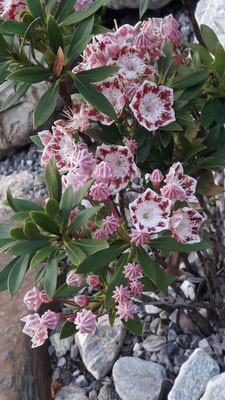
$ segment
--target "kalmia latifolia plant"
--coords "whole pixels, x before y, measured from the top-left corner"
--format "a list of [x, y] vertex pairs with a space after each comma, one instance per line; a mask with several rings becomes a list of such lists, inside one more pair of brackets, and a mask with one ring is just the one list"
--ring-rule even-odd
[[[61, 331], [61, 339], [77, 332], [90, 333], [95, 331], [99, 318], [106, 313], [112, 327], [116, 317], [120, 318], [123, 324], [136, 334], [141, 335], [142, 327], [136, 308], [137, 301], [142, 301], [143, 292], [160, 291], [167, 296], [169, 286], [179, 293], [170, 259], [182, 260], [191, 251], [214, 251], [212, 235], [206, 215], [208, 201], [223, 191], [214, 182], [213, 172], [224, 166], [225, 134], [224, 130], [225, 84], [224, 62], [225, 53], [215, 34], [206, 26], [200, 27], [204, 46], [196, 43], [184, 44], [178, 25], [172, 16], [149, 19], [134, 26], [124, 25], [109, 31], [97, 23], [98, 17], [93, 14], [107, 1], [50, 1], [45, 2], [21, 1], [0, 1], [2, 17], [8, 18], [0, 23], [0, 46], [2, 90], [13, 85], [15, 93], [3, 103], [3, 110], [20, 99], [31, 84], [45, 80], [51, 85], [39, 101], [34, 113], [34, 125], [39, 126], [51, 115], [60, 96], [65, 104], [61, 119], [56, 120], [51, 130], [42, 130], [32, 139], [42, 150], [42, 162], [45, 167], [45, 182], [48, 193], [44, 209], [34, 202], [13, 198], [9, 188], [6, 203], [14, 212], [11, 220], [20, 222], [19, 227], [1, 224], [0, 237], [1, 251], [15, 257], [0, 273], [0, 290], [8, 289], [11, 296], [15, 295], [29, 270], [37, 268], [34, 287], [25, 295], [24, 302], [33, 313], [21, 318], [25, 324], [23, 332], [32, 337], [32, 347], [40, 346], [48, 337], [48, 329], [54, 329], [59, 321], [65, 321]], [[41, 316], [37, 311], [42, 304], [62, 303], [69, 310], [61, 312], [47, 311]], [[75, 61], [82, 51], [82, 60]]]

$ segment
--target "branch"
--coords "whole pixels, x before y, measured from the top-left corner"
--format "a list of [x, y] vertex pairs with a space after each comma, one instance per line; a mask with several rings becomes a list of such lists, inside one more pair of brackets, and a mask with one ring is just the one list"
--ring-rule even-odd
[[186, 14], [189, 19], [196, 37], [199, 43], [206, 48], [205, 44], [202, 37], [198, 23], [196, 19], [194, 11], [191, 6], [189, 2], [189, 0], [181, 0]]

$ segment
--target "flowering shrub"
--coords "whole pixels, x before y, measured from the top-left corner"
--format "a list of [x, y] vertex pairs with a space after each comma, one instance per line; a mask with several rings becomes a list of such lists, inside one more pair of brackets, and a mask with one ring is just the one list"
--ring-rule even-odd
[[[224, 166], [224, 116], [221, 112], [224, 105], [224, 51], [214, 33], [204, 25], [202, 31], [205, 47], [198, 44], [184, 45], [178, 24], [171, 15], [164, 18], [154, 18], [134, 25], [125, 25], [112, 31], [97, 33], [88, 45], [85, 37], [91, 34], [90, 21], [78, 26], [74, 35], [65, 36], [62, 46], [55, 45], [55, 39], [61, 41], [61, 29], [84, 18], [81, 14], [95, 9], [91, 7], [104, 2], [96, 1], [89, 5], [84, 2], [77, 17], [76, 11], [57, 20], [62, 0], [53, 17], [46, 16], [58, 33], [53, 39], [47, 21], [48, 42], [56, 51], [49, 72], [49, 80], [54, 82], [35, 110], [36, 126], [43, 122], [42, 112], [46, 117], [51, 114], [60, 92], [66, 102], [63, 117], [55, 122], [51, 130], [40, 131], [32, 140], [42, 148], [42, 162], [45, 167], [45, 182], [49, 197], [44, 208], [33, 202], [14, 198], [8, 189], [6, 204], [14, 210], [13, 221], [23, 221], [23, 226], [1, 225], [0, 242], [2, 250], [16, 257], [0, 272], [0, 290], [8, 289], [11, 297], [17, 292], [27, 271], [42, 263], [36, 275], [34, 288], [25, 295], [24, 302], [33, 313], [21, 319], [25, 324], [23, 332], [32, 337], [32, 348], [40, 345], [48, 338], [48, 329], [54, 329], [59, 320], [65, 321], [61, 331], [61, 339], [77, 332], [90, 333], [94, 331], [100, 316], [107, 314], [111, 327], [117, 317], [132, 331], [141, 336], [141, 322], [137, 314], [135, 297], [147, 291], [160, 291], [167, 296], [169, 285], [174, 285], [175, 276], [168, 274], [167, 266], [171, 254], [181, 254], [213, 248], [204, 213], [207, 209], [203, 196], [216, 196], [222, 189], [214, 183], [212, 172]], [[8, 81], [26, 80], [28, 68], [37, 83], [37, 67], [41, 74], [48, 68], [37, 66], [21, 68], [7, 76]], [[68, 57], [71, 46], [83, 48], [82, 61], [71, 70], [67, 61], [62, 68], [60, 60]], [[41, 317], [37, 312], [41, 303], [60, 302], [68, 308], [68, 312], [56, 313], [48, 310]], [[55, 90], [68, 78], [73, 81], [80, 94], [74, 94], [72, 103], [69, 93]], [[80, 47], [74, 38], [80, 30], [86, 34]], [[0, 25], [1, 31], [13, 28], [7, 21]], [[60, 287], [56, 279], [60, 274], [64, 282]], [[77, 0], [75, 10], [82, 4]], [[32, 11], [31, 3], [27, 1], [28, 8]], [[77, 48], [71, 55], [78, 54]], [[4, 62], [9, 66], [12, 60]], [[71, 2], [70, 12], [75, 2]], [[39, 22], [33, 19], [31, 24]]]

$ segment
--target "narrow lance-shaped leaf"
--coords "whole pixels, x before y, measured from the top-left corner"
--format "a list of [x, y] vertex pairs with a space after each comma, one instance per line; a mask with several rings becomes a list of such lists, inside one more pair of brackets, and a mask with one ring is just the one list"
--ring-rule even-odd
[[136, 313], [134, 316], [134, 319], [130, 319], [126, 322], [125, 320], [122, 320], [122, 323], [132, 332], [136, 335], [141, 336], [142, 336], [142, 324], [140, 319]]
[[62, 190], [61, 176], [60, 175], [56, 165], [55, 157], [52, 157], [48, 163], [45, 169], [45, 181], [46, 185], [50, 198], [54, 198], [55, 200], [60, 201], [61, 200]]
[[12, 268], [8, 277], [8, 288], [10, 296], [12, 297], [16, 294], [20, 287], [23, 281], [26, 272], [28, 267], [30, 255], [24, 255], [20, 257], [19, 257], [16, 262]]
[[70, 242], [66, 244], [66, 250], [69, 258], [71, 262], [75, 265], [79, 265], [85, 258], [85, 253], [77, 246], [71, 241]]
[[50, 244], [46, 246], [37, 251], [33, 257], [30, 264], [30, 269], [34, 268], [34, 267], [42, 262], [52, 253], [53, 253], [54, 249], [53, 245], [51, 244]]
[[150, 5], [151, 0], [141, 0], [139, 8], [139, 16], [141, 20], [142, 17], [145, 13], [149, 7]]
[[59, 90], [58, 81], [50, 87], [39, 100], [34, 111], [33, 120], [34, 127], [36, 128], [45, 122], [51, 115], [54, 111], [56, 106], [59, 94]]
[[61, 223], [63, 227], [67, 224], [69, 219], [73, 204], [73, 195], [72, 186], [70, 185], [65, 191], [63, 195], [59, 206], [60, 210], [60, 223]]
[[74, 207], [78, 206], [85, 196], [88, 190], [94, 181], [94, 179], [91, 179], [80, 188], [75, 195], [73, 199], [73, 208], [76, 208]]
[[18, 102], [24, 95], [27, 91], [29, 89], [30, 85], [29, 83], [24, 83], [20, 85], [18, 89], [7, 98], [6, 99], [3, 103], [1, 109], [1, 111], [7, 110], [8, 109]]
[[59, 234], [60, 230], [59, 226], [53, 218], [46, 214], [41, 212], [36, 211], [32, 211], [30, 214], [31, 217], [37, 225], [47, 232], [48, 232], [52, 233], [56, 235]]
[[19, 257], [17, 257], [10, 261], [0, 272], [0, 291], [3, 291], [7, 289], [7, 285], [8, 277], [12, 269], [17, 261], [18, 261]]
[[24, 67], [8, 75], [7, 79], [10, 80], [18, 82], [33, 83], [37, 83], [42, 81], [49, 80], [51, 76], [51, 73], [46, 68], [38, 67]]
[[52, 15], [48, 15], [47, 29], [48, 33], [48, 37], [51, 48], [55, 54], [57, 54], [59, 47], [64, 48], [64, 43], [62, 34], [58, 25], [55, 19]]
[[80, 212], [76, 218], [71, 222], [68, 228], [68, 232], [76, 231], [79, 228], [83, 225], [85, 224], [85, 222], [89, 220], [94, 214], [102, 208], [102, 206], [97, 206], [95, 207], [89, 208], [84, 210]]
[[[108, 3], [111, 0], [96, 0], [91, 4], [89, 5], [87, 10], [86, 11], [78, 10], [77, 12], [73, 13], [67, 17], [63, 19], [60, 16], [60, 24], [61, 26], [65, 26], [77, 23], [84, 20], [97, 12], [100, 7]], [[63, 0], [66, 1], [68, 2], [68, 0]]]
[[102, 67], [95, 68], [88, 70], [83, 71], [76, 74], [77, 77], [80, 78], [84, 78], [90, 82], [98, 82], [103, 80], [109, 77], [115, 73], [117, 73], [120, 68], [115, 66], [100, 66]]
[[76, 2], [76, 0], [61, 0], [56, 11], [55, 16], [55, 17], [58, 22], [60, 22], [66, 17], [68, 16], [73, 9], [74, 6]]
[[55, 257], [50, 256], [46, 264], [46, 268], [45, 285], [45, 290], [47, 295], [50, 300], [52, 300], [53, 297], [56, 289], [57, 279], [58, 269], [58, 265], [57, 261]]

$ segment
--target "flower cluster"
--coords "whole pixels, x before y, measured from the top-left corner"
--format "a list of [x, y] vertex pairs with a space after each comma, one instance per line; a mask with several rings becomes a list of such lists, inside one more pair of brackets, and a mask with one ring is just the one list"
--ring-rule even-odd
[[11, 20], [19, 20], [20, 13], [24, 10], [28, 8], [27, 7], [26, 1], [22, 0], [0, 0], [0, 18], [5, 18]]

